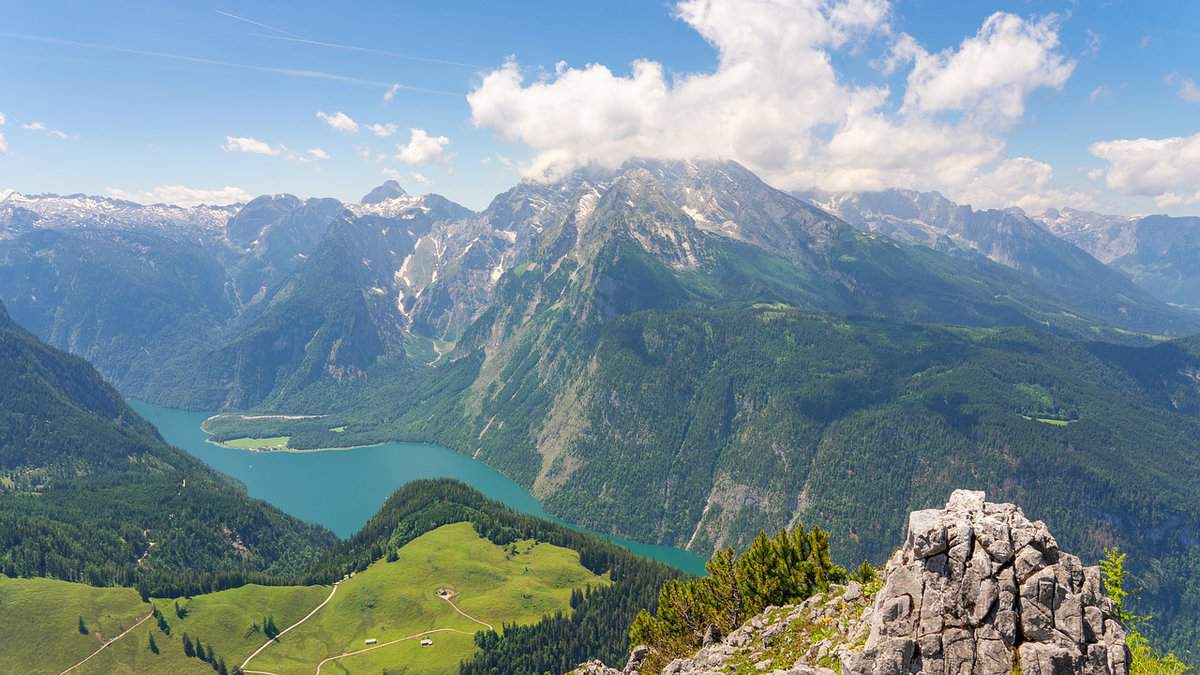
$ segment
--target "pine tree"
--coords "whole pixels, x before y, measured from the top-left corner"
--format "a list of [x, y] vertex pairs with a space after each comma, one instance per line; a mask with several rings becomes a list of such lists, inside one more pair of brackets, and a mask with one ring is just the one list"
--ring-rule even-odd
[[218, 661], [218, 666], [217, 668], [219, 675], [228, 675], [228, 671], [224, 659], [220, 658]]
[[193, 644], [186, 632], [182, 634], [182, 643], [184, 652], [187, 657], [194, 657], [196, 654]]
[[89, 632], [87, 627], [81, 615], [78, 620], [78, 632], [82, 635], [87, 635]]
[[203, 661], [207, 661], [207, 654], [204, 646], [198, 637], [195, 641], [195, 656]]
[[155, 654], [159, 654], [159, 649], [155, 641], [153, 633], [149, 633], [148, 650]]

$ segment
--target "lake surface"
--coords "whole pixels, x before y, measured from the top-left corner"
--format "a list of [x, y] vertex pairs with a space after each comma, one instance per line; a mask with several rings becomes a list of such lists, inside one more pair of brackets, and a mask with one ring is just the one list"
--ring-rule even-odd
[[[440, 446], [394, 442], [362, 448], [303, 453], [285, 452], [256, 452], [213, 445], [199, 425], [211, 414], [160, 407], [138, 401], [129, 401], [135, 410], [156, 426], [166, 441], [192, 454], [214, 468], [244, 482], [249, 494], [272, 504], [295, 517], [325, 526], [344, 539], [358, 530], [397, 488], [416, 479], [455, 478], [517, 511], [562, 523], [561, 519], [548, 515], [536, 498], [515, 482], [483, 463]], [[640, 554], [694, 574], [703, 574], [705, 559], [691, 552], [671, 547], [640, 543], [606, 535], [601, 535]]]

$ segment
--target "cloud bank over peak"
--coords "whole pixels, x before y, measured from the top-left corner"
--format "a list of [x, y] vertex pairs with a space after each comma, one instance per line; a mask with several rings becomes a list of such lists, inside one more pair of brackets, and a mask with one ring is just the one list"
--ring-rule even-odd
[[1103, 176], [1105, 187], [1119, 192], [1153, 198], [1156, 204], [1163, 209], [1179, 206], [1191, 206], [1200, 204], [1200, 132], [1191, 136], [1154, 139], [1145, 138], [1105, 141], [1092, 144], [1089, 149], [1092, 154], [1107, 163], [1107, 168], [1097, 172], [1097, 176]]
[[198, 206], [203, 204], [214, 205], [225, 205], [249, 202], [252, 196], [241, 188], [229, 186], [217, 189], [194, 188], [181, 185], [160, 185], [145, 191], [131, 191], [115, 188], [108, 189], [110, 197], [145, 204], [171, 204], [184, 207]]
[[[952, 197], [981, 206], [1005, 206], [1021, 201], [1031, 205], [1064, 195], [1053, 190], [1052, 167], [1035, 159], [1006, 157], [1004, 135], [1024, 114], [1026, 97], [1040, 88], [1061, 89], [1075, 66], [1061, 51], [1056, 17], [1027, 18], [996, 12], [959, 45], [932, 54], [909, 35], [894, 32], [890, 5], [884, 0], [681, 0], [674, 13], [718, 51], [714, 71], [668, 76], [662, 64], [644, 59], [633, 63], [629, 75], [618, 75], [603, 63], [574, 68], [560, 62], [553, 73], [528, 82], [515, 59], [486, 74], [468, 97], [474, 124], [531, 147], [534, 156], [521, 166], [524, 178], [550, 181], [586, 164], [614, 167], [630, 157], [736, 159], [785, 189], [863, 190], [902, 187], [942, 190]], [[850, 83], [834, 69], [834, 52], [852, 52], [871, 40], [889, 46], [877, 83]], [[908, 67], [904, 94], [894, 96], [885, 78]]]

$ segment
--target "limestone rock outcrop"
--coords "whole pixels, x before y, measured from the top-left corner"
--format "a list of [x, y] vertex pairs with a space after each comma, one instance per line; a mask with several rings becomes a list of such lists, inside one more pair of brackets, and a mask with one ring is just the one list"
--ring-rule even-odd
[[[905, 542], [891, 557], [882, 576], [866, 584], [838, 586], [795, 605], [771, 607], [722, 638], [696, 636], [701, 648], [689, 657], [675, 659], [663, 669], [663, 675], [718, 675], [728, 672], [757, 672], [766, 675], [833, 675], [877, 675], [1128, 675], [1130, 658], [1124, 630], [1102, 588], [1099, 568], [1083, 566], [1078, 557], [1062, 551], [1043, 522], [1029, 520], [1016, 505], [986, 502], [983, 492], [955, 490], [945, 508], [911, 512]], [[579, 675], [650, 675], [640, 670], [647, 648], [638, 646], [622, 671], [592, 661], [573, 671]]]
[[842, 651], [843, 674], [886, 675], [921, 673], [928, 675], [1009, 675], [1017, 666], [1023, 675], [1127, 675], [1129, 658], [1124, 629], [1115, 615], [1113, 603], [1104, 595], [1098, 567], [1084, 567], [1078, 557], [1059, 550], [1056, 541], [1041, 521], [1029, 521], [1016, 505], [985, 502], [984, 492], [954, 491], [945, 509], [916, 511], [910, 514], [905, 545], [888, 560], [884, 586], [862, 618], [870, 627], [870, 636], [862, 651]]

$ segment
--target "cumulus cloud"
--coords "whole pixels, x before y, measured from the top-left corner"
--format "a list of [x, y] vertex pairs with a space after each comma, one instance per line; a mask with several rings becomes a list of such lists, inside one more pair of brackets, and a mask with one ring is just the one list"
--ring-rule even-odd
[[378, 137], [389, 137], [395, 134], [399, 129], [398, 125], [391, 123], [385, 123], [381, 124], [369, 124], [365, 126], [372, 134]]
[[154, 187], [145, 191], [131, 191], [115, 188], [108, 189], [109, 195], [115, 198], [146, 204], [164, 203], [187, 207], [196, 206], [201, 204], [222, 205], [248, 202], [252, 196], [241, 188], [229, 186], [217, 189], [207, 189], [193, 188], [180, 185], [165, 185]]
[[328, 152], [320, 148], [314, 148], [309, 150], [308, 150], [306, 154], [308, 158], [315, 160], [329, 160], [331, 157]]
[[1075, 65], [1060, 53], [1056, 18], [1052, 15], [1032, 22], [1011, 14], [998, 12], [988, 17], [976, 35], [964, 41], [956, 48], [930, 55], [913, 40], [902, 43], [902, 57], [913, 60], [914, 66], [908, 78], [903, 109], [925, 112], [959, 111], [982, 118], [984, 122], [1010, 124], [1024, 115], [1024, 101], [1032, 91], [1044, 87], [1060, 89], [1072, 73]]
[[413, 127], [410, 131], [410, 138], [409, 143], [397, 146], [397, 151], [396, 159], [409, 164], [424, 164], [443, 159], [445, 155], [445, 148], [449, 143], [449, 139], [445, 136], [430, 136], [425, 130]]
[[[955, 47], [932, 55], [910, 36], [892, 33], [889, 5], [882, 0], [681, 0], [675, 13], [718, 51], [714, 71], [668, 76], [661, 64], [647, 60], [634, 62], [629, 75], [619, 75], [600, 63], [575, 68], [560, 62], [554, 72], [528, 82], [513, 59], [487, 74], [468, 97], [474, 124], [531, 147], [534, 156], [520, 165], [523, 177], [551, 181], [582, 165], [616, 166], [631, 157], [736, 159], [784, 189], [864, 190], [901, 186], [943, 190], [954, 197], [960, 194], [1001, 195], [996, 182], [1012, 178], [1020, 164], [1005, 164], [1003, 133], [1024, 114], [1026, 97], [1037, 88], [1062, 88], [1074, 66], [1060, 51], [1055, 18], [1026, 19], [1001, 12], [988, 17], [976, 34]], [[891, 55], [880, 66], [889, 74], [910, 66], [902, 102], [897, 107], [884, 84], [849, 84], [833, 68], [833, 53], [870, 39], [884, 39], [892, 44]]]
[[331, 114], [323, 112], [317, 112], [316, 116], [332, 128], [343, 133], [357, 133], [359, 126], [357, 122], [341, 111]]
[[1105, 141], [1092, 144], [1088, 151], [1108, 164], [1102, 174], [1105, 186], [1109, 189], [1126, 194], [1153, 198], [1158, 206], [1165, 208], [1176, 206], [1200, 204], [1200, 133], [1191, 136], [1154, 139], [1145, 138]]
[[0, 133], [0, 155], [7, 154], [9, 147], [7, 141], [3, 133]]
[[411, 175], [412, 180], [423, 186], [428, 186], [432, 183], [431, 179], [424, 175], [416, 172], [413, 172]]
[[5, 117], [4, 113], [0, 112], [0, 126], [4, 126], [6, 124], [7, 120], [6, 115]]
[[1183, 77], [1177, 74], [1171, 74], [1166, 77], [1167, 83], [1172, 86], [1177, 87], [1177, 94], [1180, 99], [1190, 102], [1200, 102], [1200, 88], [1193, 79]]
[[281, 154], [281, 149], [273, 146], [265, 142], [252, 137], [240, 137], [226, 136], [225, 142], [222, 147], [225, 152], [231, 152], [255, 154], [275, 156]]

